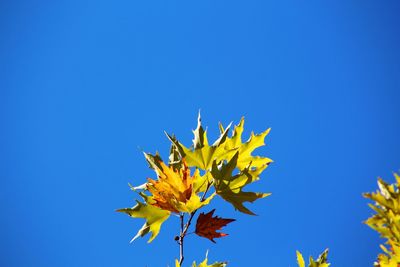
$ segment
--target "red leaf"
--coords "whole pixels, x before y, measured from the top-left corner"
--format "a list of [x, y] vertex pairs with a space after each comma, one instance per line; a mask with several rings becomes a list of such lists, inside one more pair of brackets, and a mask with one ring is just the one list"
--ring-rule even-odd
[[219, 238], [225, 236], [227, 236], [227, 234], [216, 231], [219, 230], [225, 226], [229, 223], [235, 221], [235, 219], [227, 219], [221, 218], [217, 216], [213, 217], [213, 212], [214, 214], [215, 209], [214, 209], [208, 213], [204, 214], [205, 213], [200, 213], [197, 220], [195, 233], [200, 236], [207, 238], [213, 242], [215, 243], [214, 238]]

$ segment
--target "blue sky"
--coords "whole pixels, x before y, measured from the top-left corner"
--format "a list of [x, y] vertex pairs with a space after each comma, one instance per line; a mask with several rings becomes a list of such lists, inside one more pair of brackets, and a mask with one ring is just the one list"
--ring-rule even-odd
[[266, 146], [257, 151], [261, 154], [274, 160], [254, 189], [273, 193], [270, 197], [251, 205], [258, 217], [241, 215], [219, 200], [214, 201], [220, 216], [237, 218], [225, 229], [230, 235], [214, 243], [191, 235], [187, 241], [187, 261], [202, 260], [208, 248], [210, 260], [229, 260], [230, 267], [257, 266], [295, 266], [295, 249], [301, 250], [305, 256], [317, 254], [328, 246], [333, 266], [348, 267], [371, 266], [379, 250], [379, 236], [361, 222], [372, 214], [361, 194], [375, 189], [378, 175], [392, 182], [392, 172], [400, 169], [399, 109], [400, 91], [400, 4], [396, 1], [62, 1], [17, 1], [1, 2], [0, 30], [1, 34], [0, 51], [1, 180], [0, 199], [1, 215], [0, 266], [110, 266], [155, 267], [171, 265], [179, 252], [172, 238], [178, 230], [177, 220], [173, 218], [165, 224], [159, 237], [150, 245], [146, 244], [147, 238], [128, 243], [143, 222], [113, 211], [134, 204], [135, 194], [129, 190], [128, 183], [140, 184], [153, 174], [144, 161], [141, 151], [154, 152], [158, 150], [166, 158], [169, 144], [162, 131], [174, 133], [186, 144], [190, 144], [199, 108], [210, 135], [216, 137], [218, 120], [226, 124], [246, 116], [245, 135], [272, 127]]

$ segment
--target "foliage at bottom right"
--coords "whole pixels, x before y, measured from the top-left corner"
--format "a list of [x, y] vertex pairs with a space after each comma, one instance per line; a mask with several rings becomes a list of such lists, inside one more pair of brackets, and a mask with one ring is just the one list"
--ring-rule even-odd
[[400, 176], [394, 172], [395, 181], [396, 180], [394, 184], [388, 184], [380, 178], [378, 180], [378, 184], [379, 190], [372, 193], [365, 193], [363, 196], [375, 202], [368, 204], [376, 213], [365, 221], [366, 224], [379, 233], [382, 238], [386, 239], [385, 243], [381, 245], [382, 253], [378, 256], [377, 260], [374, 264], [375, 267], [398, 267], [400, 264], [400, 192], [399, 188], [400, 182]]
[[[369, 218], [364, 223], [379, 233], [381, 238], [385, 239], [384, 244], [381, 244], [382, 253], [378, 255], [377, 260], [374, 264], [374, 267], [400, 267], [400, 175], [394, 172], [395, 183], [391, 184], [386, 183], [383, 179], [378, 178], [378, 190], [375, 192], [362, 194], [364, 197], [373, 201], [374, 202], [367, 205], [376, 213]], [[325, 250], [315, 261], [311, 256], [310, 258], [308, 267], [327, 267], [330, 265], [327, 260], [327, 256], [328, 250]], [[306, 267], [305, 262], [301, 253], [297, 251], [297, 262], [300, 267]]]

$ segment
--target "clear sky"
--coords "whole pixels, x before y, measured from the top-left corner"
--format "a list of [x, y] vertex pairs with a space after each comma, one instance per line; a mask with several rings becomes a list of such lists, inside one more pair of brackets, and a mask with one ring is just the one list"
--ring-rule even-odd
[[218, 120], [226, 124], [246, 116], [245, 135], [272, 127], [266, 146], [257, 151], [275, 160], [253, 188], [272, 193], [271, 197], [259, 201], [251, 206], [258, 216], [244, 216], [216, 199], [215, 205], [220, 216], [237, 218], [225, 229], [230, 235], [214, 243], [192, 235], [187, 238], [187, 261], [202, 260], [208, 248], [210, 260], [228, 260], [231, 267], [260, 266], [282, 267], [295, 266], [295, 249], [301, 250], [305, 256], [318, 254], [328, 246], [333, 267], [370, 267], [379, 250], [379, 236], [361, 222], [372, 214], [361, 194], [375, 189], [378, 175], [392, 182], [392, 172], [400, 169], [400, 112], [400, 5], [397, 1], [165, 1], [1, 1], [0, 3], [0, 116], [1, 122], [0, 267], [30, 266], [53, 267], [98, 266], [162, 267], [172, 265], [179, 252], [173, 238], [178, 229], [176, 218], [171, 218], [164, 226], [158, 238], [148, 246], [147, 238], [128, 243], [144, 222], [113, 211], [134, 204], [135, 194], [129, 190], [128, 183], [140, 184], [153, 175], [140, 151], [154, 152], [158, 150], [166, 158], [169, 144], [162, 131], [174, 133], [186, 144], [190, 144], [199, 108], [212, 138], [216, 137]]

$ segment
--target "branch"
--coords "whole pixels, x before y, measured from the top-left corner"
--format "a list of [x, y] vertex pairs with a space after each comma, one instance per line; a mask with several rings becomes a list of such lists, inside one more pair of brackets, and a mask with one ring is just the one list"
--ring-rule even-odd
[[[187, 232], [191, 224], [192, 220], [194, 217], [194, 216], [199, 209], [197, 209], [192, 212], [192, 214], [191, 212], [189, 218], [186, 224], [184, 226], [184, 216], [182, 213], [180, 216], [181, 228], [181, 232], [179, 237], [178, 242], [180, 246], [180, 259], [179, 263], [180, 265], [182, 264], [184, 259], [183, 247], [184, 242], [184, 238], [187, 234]], [[205, 200], [206, 196], [206, 195], [212, 184], [212, 183], [209, 182], [205, 191], [200, 200], [202, 202]]]
[[180, 214], [180, 235], [178, 241], [180, 248], [180, 258], [179, 262], [180, 264], [181, 265], [184, 259], [184, 234], [183, 236], [184, 228], [184, 213]]

